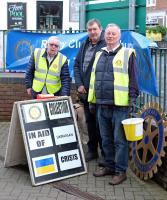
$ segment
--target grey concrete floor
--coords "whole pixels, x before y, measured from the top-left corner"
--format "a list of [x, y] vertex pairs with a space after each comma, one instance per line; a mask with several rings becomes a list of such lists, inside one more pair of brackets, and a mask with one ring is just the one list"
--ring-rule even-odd
[[[153, 181], [149, 180], [144, 182], [137, 178], [129, 168], [128, 173], [128, 179], [120, 185], [114, 186], [109, 185], [108, 183], [111, 177], [110, 176], [95, 178], [92, 174], [97, 168], [97, 160], [87, 163], [88, 172], [87, 174], [63, 180], [64, 183], [67, 183], [78, 188], [82, 191], [85, 191], [98, 196], [106, 200], [167, 200], [167, 192]], [[34, 187], [32, 186], [29, 172], [28, 168], [18, 166], [6, 168], [4, 166], [4, 160], [6, 149], [8, 134], [10, 123], [8, 122], [1, 122], [0, 125], [0, 200], [81, 200], [82, 198], [77, 197], [73, 195], [68, 194], [59, 190], [54, 187], [54, 183], [51, 183]], [[86, 150], [85, 143], [84, 145], [83, 145]]]

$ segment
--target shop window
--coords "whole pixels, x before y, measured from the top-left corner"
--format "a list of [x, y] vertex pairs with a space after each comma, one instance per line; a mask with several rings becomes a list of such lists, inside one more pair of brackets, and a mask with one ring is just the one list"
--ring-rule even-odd
[[147, 0], [146, 3], [147, 3], [147, 7], [157, 6], [156, 5], [156, 0]]
[[57, 1], [38, 1], [37, 4], [37, 29], [43, 29], [58, 30], [62, 30], [62, 26], [63, 8], [63, 2]]

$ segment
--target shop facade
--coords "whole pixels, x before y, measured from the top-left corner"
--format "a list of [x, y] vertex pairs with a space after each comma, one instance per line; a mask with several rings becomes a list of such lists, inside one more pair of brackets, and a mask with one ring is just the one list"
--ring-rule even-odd
[[71, 27], [74, 31], [79, 29], [79, 0], [39, 0], [41, 1], [35, 0], [23, 0], [19, 1], [13, 0], [1, 0], [0, 13], [1, 21], [0, 26], [0, 30], [8, 30], [12, 29], [19, 30], [21, 29], [26, 30], [62, 30], [69, 30]]

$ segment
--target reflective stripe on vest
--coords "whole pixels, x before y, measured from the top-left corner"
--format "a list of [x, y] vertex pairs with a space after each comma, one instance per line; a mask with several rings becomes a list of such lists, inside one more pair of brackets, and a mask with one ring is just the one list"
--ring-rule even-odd
[[95, 58], [92, 69], [90, 81], [89, 88], [88, 98], [88, 102], [95, 103], [96, 103], [95, 88], [95, 76], [96, 66], [99, 59], [102, 53], [103, 52], [98, 51], [100, 52], [97, 52]]
[[48, 70], [47, 65], [46, 59], [43, 55], [45, 51], [45, 49], [35, 49], [34, 55], [35, 63], [35, 70], [33, 82], [33, 89], [35, 92], [39, 92], [42, 91], [43, 88], [46, 83], [46, 87], [49, 94], [53, 94], [60, 90], [61, 86], [61, 82], [60, 78], [61, 68], [64, 64], [67, 58], [65, 56], [58, 52], [57, 56], [56, 57], [53, 61]]
[[[131, 48], [126, 48], [122, 47], [118, 52], [114, 58], [113, 61], [114, 79], [114, 99], [115, 105], [126, 106], [128, 105], [129, 95], [128, 96], [129, 90], [129, 83], [128, 68], [128, 64], [130, 55], [134, 52], [135, 54], [135, 50]], [[95, 72], [97, 63], [99, 58], [102, 53], [103, 52], [99, 52], [100, 56], [99, 54], [98, 57], [95, 58], [95, 66], [93, 63], [93, 67], [91, 75], [90, 84], [89, 94], [88, 97], [88, 101], [92, 103], [96, 103], [95, 92]]]

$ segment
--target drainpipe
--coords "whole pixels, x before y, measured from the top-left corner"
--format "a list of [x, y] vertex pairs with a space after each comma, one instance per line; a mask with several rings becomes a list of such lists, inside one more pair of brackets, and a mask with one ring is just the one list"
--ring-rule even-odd
[[86, 19], [85, 15], [86, 11], [85, 6], [86, 8], [86, 4], [85, 0], [80, 0], [80, 2], [79, 6], [80, 4], [79, 9], [79, 30], [85, 30], [85, 17]]
[[128, 29], [131, 30], [135, 30], [135, 6], [136, 0], [129, 0], [129, 24]]

